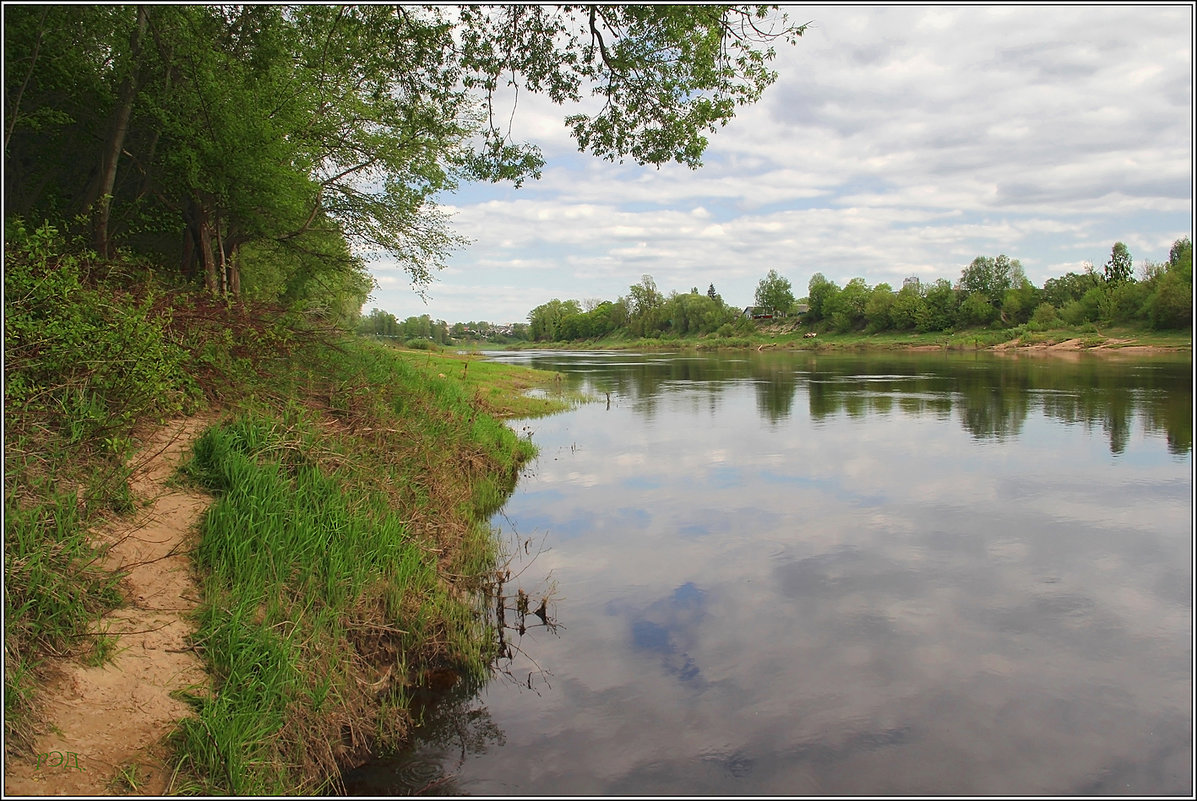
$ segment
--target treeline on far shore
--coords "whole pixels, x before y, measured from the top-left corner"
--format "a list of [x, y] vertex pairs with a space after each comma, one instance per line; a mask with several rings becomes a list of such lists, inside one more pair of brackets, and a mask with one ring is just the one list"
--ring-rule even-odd
[[475, 340], [507, 345], [522, 342], [570, 342], [625, 338], [734, 337], [751, 334], [760, 319], [787, 318], [817, 333], [946, 332], [1021, 328], [1026, 331], [1114, 324], [1161, 330], [1187, 329], [1192, 322], [1192, 243], [1186, 236], [1173, 243], [1166, 263], [1143, 262], [1135, 274], [1130, 252], [1121, 241], [1112, 247], [1110, 260], [1100, 269], [1092, 267], [1047, 280], [1040, 288], [1027, 279], [1017, 258], [977, 256], [954, 283], [945, 278], [930, 283], [908, 278], [898, 290], [886, 282], [870, 287], [863, 278], [854, 278], [842, 287], [817, 272], [809, 280], [805, 298], [795, 298], [790, 281], [773, 269], [758, 283], [751, 308], [732, 306], [710, 285], [704, 294], [695, 286], [688, 292], [663, 293], [649, 274], [616, 300], [550, 300], [529, 311], [527, 324], [498, 325], [473, 321], [450, 324], [424, 316], [400, 320], [378, 308], [360, 320], [358, 332], [398, 340], [412, 347]]

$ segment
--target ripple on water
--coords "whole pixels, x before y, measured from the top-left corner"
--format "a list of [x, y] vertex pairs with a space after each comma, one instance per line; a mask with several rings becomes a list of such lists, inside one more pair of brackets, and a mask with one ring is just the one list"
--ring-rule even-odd
[[368, 765], [345, 775], [343, 779], [347, 795], [354, 796], [413, 795], [457, 795], [453, 775], [446, 772], [443, 756], [435, 750], [423, 749], [397, 756], [377, 759]]

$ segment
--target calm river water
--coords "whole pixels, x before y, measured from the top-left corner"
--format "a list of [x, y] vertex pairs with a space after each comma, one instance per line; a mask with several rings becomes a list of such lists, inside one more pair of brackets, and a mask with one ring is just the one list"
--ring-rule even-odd
[[773, 352], [728, 355], [525, 352], [489, 354], [492, 358], [560, 371], [565, 383], [601, 399], [554, 417], [512, 423], [541, 449], [495, 522], [513, 554], [513, 582], [537, 600], [554, 586], [547, 626], [528, 613], [525, 634], [507, 631], [513, 654], [486, 687], [449, 696], [430, 710], [422, 738], [410, 752], [381, 759], [345, 778], [350, 794], [558, 795], [1193, 794], [1193, 376], [1190, 358], [931, 354], [836, 356]]

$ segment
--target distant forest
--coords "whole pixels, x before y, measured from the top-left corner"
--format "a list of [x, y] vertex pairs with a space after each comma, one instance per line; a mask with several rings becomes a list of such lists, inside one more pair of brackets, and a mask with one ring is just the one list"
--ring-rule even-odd
[[1178, 329], [1192, 325], [1192, 242], [1187, 236], [1173, 243], [1166, 263], [1143, 262], [1135, 275], [1131, 254], [1123, 242], [1114, 243], [1109, 261], [1100, 270], [1090, 265], [1081, 273], [1069, 272], [1038, 287], [1027, 279], [1019, 260], [1000, 255], [995, 258], [979, 256], [965, 268], [955, 283], [943, 278], [929, 284], [911, 277], [897, 290], [885, 282], [871, 287], [860, 277], [841, 287], [818, 272], [808, 281], [806, 298], [795, 298], [790, 281], [772, 269], [758, 284], [751, 307], [730, 306], [711, 284], [705, 293], [694, 287], [687, 292], [661, 292], [650, 274], [629, 288], [628, 293], [613, 300], [587, 301], [551, 299], [528, 312], [527, 323], [498, 325], [482, 321], [448, 323], [423, 316], [400, 320], [378, 308], [360, 321], [360, 333], [409, 341], [447, 344], [458, 338], [502, 343], [522, 341], [545, 342], [580, 341], [619, 337], [661, 338], [741, 335], [753, 331], [755, 319], [791, 319], [817, 332], [948, 331], [1023, 327], [1032, 331], [1089, 324], [1129, 324], [1155, 329]]

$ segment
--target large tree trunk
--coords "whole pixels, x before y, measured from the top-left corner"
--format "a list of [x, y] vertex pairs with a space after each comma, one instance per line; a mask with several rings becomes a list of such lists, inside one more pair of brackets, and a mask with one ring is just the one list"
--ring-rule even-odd
[[127, 73], [122, 83], [118, 100], [113, 115], [113, 122], [101, 153], [99, 174], [87, 199], [93, 214], [93, 241], [96, 252], [102, 258], [108, 258], [110, 254], [109, 224], [112, 198], [118, 162], [127, 132], [134, 99], [137, 91], [137, 79], [142, 39], [148, 25], [148, 15], [145, 6], [137, 6], [137, 26], [130, 37], [130, 53]]
[[211, 294], [216, 295], [219, 291], [219, 278], [218, 267], [213, 252], [212, 234], [213, 230], [209, 221], [205, 220], [199, 224], [197, 232], [197, 249], [203, 269], [205, 287]]
[[213, 295], [218, 294], [220, 277], [216, 258], [213, 248], [215, 230], [211, 213], [199, 198], [194, 196], [189, 200], [185, 214], [187, 234], [191, 240], [191, 246], [185, 249], [184, 274], [193, 275], [197, 272], [197, 262], [203, 274], [205, 289]]
[[223, 240], [224, 260], [224, 266], [227, 282], [228, 292], [236, 299], [241, 299], [241, 285], [239, 252], [243, 239], [230, 232]]

